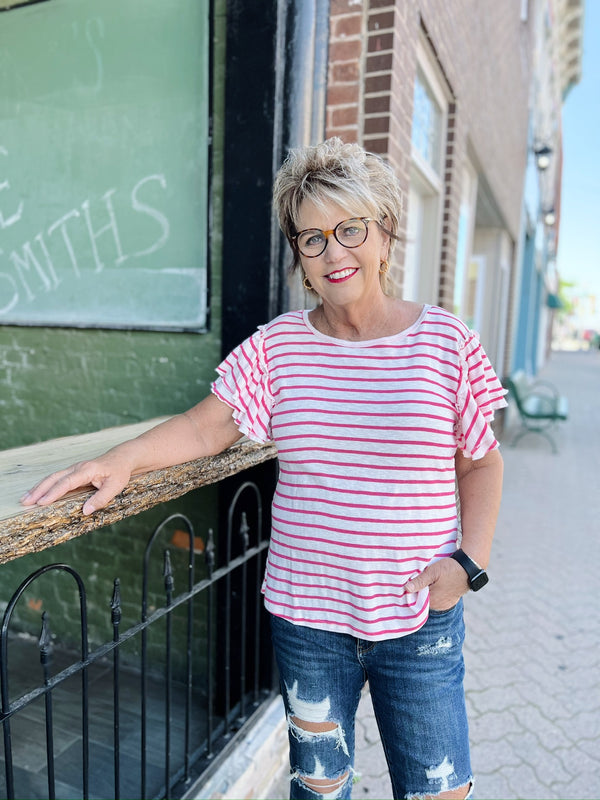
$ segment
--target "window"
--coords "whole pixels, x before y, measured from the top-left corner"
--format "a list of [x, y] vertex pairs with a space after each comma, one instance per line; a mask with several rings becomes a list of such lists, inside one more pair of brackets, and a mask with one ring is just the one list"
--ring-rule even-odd
[[467, 285], [471, 268], [469, 261], [473, 245], [473, 234], [475, 223], [478, 181], [477, 173], [470, 161], [466, 159], [463, 169], [462, 178], [461, 201], [459, 219], [454, 290], [454, 300], [453, 307], [454, 313], [461, 317], [466, 316], [467, 298], [468, 289]]
[[207, 327], [209, 136], [209, 3], [181, 0], [176, 15], [164, 0], [145, 0], [142, 15], [137, 2], [61, 0], [21, 6], [17, 13], [1, 15], [3, 68], [0, 72], [0, 96], [2, 100], [2, 140], [0, 144], [0, 320], [1, 324], [205, 331]]
[[403, 298], [420, 302], [436, 302], [438, 293], [443, 195], [443, 169], [449, 96], [441, 73], [423, 35], [418, 47], [418, 64], [414, 90], [411, 161], [407, 221], [407, 242], [403, 286]]
[[429, 86], [421, 69], [419, 67], [415, 83], [412, 136], [412, 143], [413, 147], [430, 167], [439, 175], [440, 169], [442, 136], [444, 119], [442, 111]]

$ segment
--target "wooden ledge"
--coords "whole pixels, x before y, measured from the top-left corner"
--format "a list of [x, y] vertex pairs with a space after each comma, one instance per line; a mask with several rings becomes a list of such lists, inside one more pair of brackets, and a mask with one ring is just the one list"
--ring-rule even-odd
[[75, 462], [92, 458], [121, 442], [137, 436], [160, 422], [163, 418], [142, 423], [103, 430], [95, 433], [57, 439], [42, 443], [0, 452], [0, 564], [47, 548], [142, 512], [160, 503], [174, 499], [194, 489], [216, 482], [277, 456], [274, 444], [259, 445], [244, 438], [219, 455], [151, 472], [132, 478], [126, 489], [105, 508], [89, 516], [83, 516], [81, 510], [84, 502], [93, 492], [89, 489], [77, 491], [47, 507], [23, 507], [18, 499], [42, 478]]

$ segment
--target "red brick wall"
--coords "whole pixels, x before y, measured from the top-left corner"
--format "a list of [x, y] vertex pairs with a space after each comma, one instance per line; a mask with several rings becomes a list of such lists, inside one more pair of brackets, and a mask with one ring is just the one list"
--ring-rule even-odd
[[[518, 2], [491, 0], [332, 0], [327, 127], [327, 136], [338, 135], [389, 157], [406, 192], [409, 186], [413, 93], [420, 28], [425, 31], [451, 95], [444, 177], [444, 206], [438, 301], [450, 308], [453, 296], [462, 164], [468, 147], [478, 169], [484, 173], [510, 236], [516, 241], [519, 235], [522, 188], [526, 157], [532, 25], [521, 22]], [[397, 250], [396, 265], [403, 264], [403, 248]]]
[[351, 0], [332, 0], [331, 4], [326, 131], [327, 137], [338, 136], [345, 141], [361, 141], [362, 133], [362, 107], [363, 84], [362, 75], [364, 20], [363, 2], [356, 3]]
[[461, 183], [462, 179], [460, 167], [464, 153], [457, 144], [460, 139], [457, 135], [460, 121], [455, 102], [451, 102], [448, 111], [448, 122], [447, 141], [444, 170], [444, 188], [442, 234], [440, 261], [440, 275], [438, 300], [439, 304], [446, 308], [453, 309], [454, 284], [461, 196]]

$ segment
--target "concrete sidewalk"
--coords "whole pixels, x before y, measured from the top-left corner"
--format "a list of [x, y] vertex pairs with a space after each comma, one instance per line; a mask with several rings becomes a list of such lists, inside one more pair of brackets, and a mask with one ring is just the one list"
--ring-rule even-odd
[[[570, 418], [554, 430], [559, 454], [554, 456], [547, 441], [534, 433], [525, 436], [514, 449], [508, 445], [519, 425], [510, 415], [501, 443], [505, 469], [504, 493], [490, 568], [491, 583], [478, 594], [466, 597], [466, 681], [476, 798], [523, 798], [527, 800], [600, 798], [600, 615], [598, 568], [600, 556], [600, 350], [585, 352], [554, 352], [539, 377], [551, 381], [570, 399]], [[353, 798], [392, 799], [391, 787], [367, 691], [361, 702], [358, 715], [356, 769], [362, 775], [354, 789]], [[265, 796], [269, 800], [280, 800], [288, 796], [288, 780], [282, 769]]]

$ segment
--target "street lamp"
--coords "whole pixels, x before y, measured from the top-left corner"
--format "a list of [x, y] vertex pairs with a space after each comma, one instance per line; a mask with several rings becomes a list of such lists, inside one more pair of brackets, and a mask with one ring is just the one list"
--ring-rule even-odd
[[546, 226], [551, 227], [555, 224], [556, 220], [556, 215], [553, 207], [543, 212], [543, 220]]

